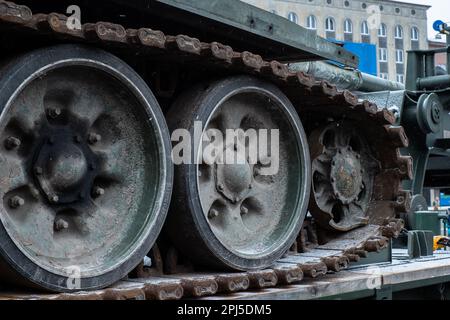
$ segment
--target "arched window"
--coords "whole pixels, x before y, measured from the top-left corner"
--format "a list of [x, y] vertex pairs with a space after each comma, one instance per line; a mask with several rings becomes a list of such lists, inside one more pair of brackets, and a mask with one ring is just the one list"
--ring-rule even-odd
[[288, 18], [291, 22], [298, 23], [298, 18], [297, 14], [296, 14], [293, 12], [289, 12], [288, 17]]
[[387, 37], [387, 28], [385, 24], [383, 23], [381, 23], [379, 28], [378, 31], [378, 36], [381, 37]]
[[417, 27], [412, 27], [411, 30], [411, 40], [414, 41], [418, 41], [419, 39], [419, 31]]
[[396, 63], [401, 64], [405, 63], [404, 62], [404, 51], [400, 49], [397, 49], [396, 52]]
[[363, 21], [361, 25], [361, 35], [369, 35], [369, 29], [367, 21]]
[[395, 28], [395, 38], [398, 39], [403, 39], [403, 28], [399, 25], [398, 24]]
[[306, 25], [307, 29], [309, 29], [316, 30], [317, 28], [317, 21], [315, 16], [313, 15], [311, 15], [307, 17], [307, 20]]
[[335, 30], [335, 21], [332, 17], [328, 17], [325, 22], [325, 30], [329, 32], [334, 32]]
[[346, 19], [344, 22], [344, 33], [353, 33], [353, 25], [351, 20], [350, 19]]

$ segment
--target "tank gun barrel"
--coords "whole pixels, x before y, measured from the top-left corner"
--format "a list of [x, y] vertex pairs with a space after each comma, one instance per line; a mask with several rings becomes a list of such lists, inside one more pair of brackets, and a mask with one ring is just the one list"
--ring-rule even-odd
[[405, 89], [404, 85], [398, 82], [382, 79], [372, 75], [353, 69], [343, 69], [337, 66], [321, 61], [313, 61], [309, 62], [305, 62], [290, 64], [290, 68], [295, 71], [302, 71], [311, 75], [320, 80], [326, 80], [336, 85], [340, 89], [346, 89], [352, 91], [372, 92], [385, 91], [392, 91], [403, 90]]

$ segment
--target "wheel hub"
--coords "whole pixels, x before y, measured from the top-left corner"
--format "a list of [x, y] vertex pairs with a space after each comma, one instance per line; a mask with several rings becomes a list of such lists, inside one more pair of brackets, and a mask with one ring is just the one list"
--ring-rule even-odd
[[49, 137], [44, 139], [42, 145], [37, 151], [36, 160], [33, 165], [33, 171], [39, 188], [46, 198], [53, 204], [59, 203], [60, 204], [71, 203], [85, 198], [92, 187], [95, 175], [97, 161], [94, 155], [89, 149], [86, 143], [75, 133], [70, 128], [56, 131], [50, 133]]
[[[252, 178], [253, 180], [252, 169], [250, 165], [247, 161], [242, 164], [233, 163], [235, 164], [218, 164], [216, 168], [217, 176], [216, 182], [217, 186], [217, 190], [226, 198], [233, 202], [237, 202], [243, 199], [248, 192], [251, 188]], [[233, 159], [237, 159], [237, 152], [233, 151], [232, 154]]]
[[332, 161], [331, 172], [331, 179], [332, 185], [336, 198], [344, 204], [349, 204], [357, 199], [362, 189], [362, 169], [360, 161], [357, 154], [351, 150], [340, 149]]

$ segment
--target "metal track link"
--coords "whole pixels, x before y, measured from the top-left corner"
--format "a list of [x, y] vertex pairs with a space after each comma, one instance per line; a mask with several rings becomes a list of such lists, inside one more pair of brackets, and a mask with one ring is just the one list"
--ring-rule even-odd
[[397, 237], [403, 227], [403, 221], [395, 219], [397, 213], [408, 211], [411, 198], [409, 192], [401, 190], [401, 180], [412, 178], [412, 158], [400, 155], [399, 148], [408, 146], [408, 140], [402, 127], [394, 127], [395, 116], [386, 109], [378, 109], [376, 105], [366, 101], [361, 101], [349, 91], [338, 91], [335, 86], [325, 81], [318, 82], [308, 74], [290, 71], [286, 65], [275, 61], [266, 61], [259, 55], [248, 52], [236, 52], [229, 46], [217, 42], [205, 43], [185, 35], [169, 36], [160, 31], [146, 28], [136, 29], [127, 29], [120, 25], [104, 22], [84, 24], [80, 31], [67, 28], [67, 16], [55, 13], [47, 14], [33, 14], [29, 8], [0, 0], [0, 30], [4, 29], [19, 34], [27, 34], [59, 40], [74, 40], [104, 48], [121, 47], [147, 55], [150, 60], [156, 54], [162, 53], [192, 61], [241, 73], [257, 75], [275, 83], [286, 93], [298, 110], [300, 115], [306, 119], [313, 113], [323, 113], [330, 117], [353, 119], [366, 123], [382, 166], [382, 171], [375, 179], [375, 196], [370, 207], [370, 216], [376, 217], [369, 225], [335, 237], [325, 245], [317, 246], [305, 253], [288, 255], [276, 263], [272, 269], [245, 273], [176, 274], [124, 280], [107, 289], [73, 294], [31, 294], [12, 292], [0, 288], [0, 299], [152, 299], [165, 300], [209, 295], [267, 288], [300, 282], [305, 277], [316, 278], [330, 272], [337, 272], [348, 267], [349, 263], [366, 257], [369, 252], [376, 252], [387, 246], [389, 238]]

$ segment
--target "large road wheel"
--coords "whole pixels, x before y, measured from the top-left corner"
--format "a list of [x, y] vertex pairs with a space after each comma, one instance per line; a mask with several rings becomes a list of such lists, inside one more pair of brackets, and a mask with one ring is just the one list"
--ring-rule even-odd
[[[273, 129], [279, 129], [279, 170], [262, 174], [271, 164], [263, 155], [251, 160], [246, 152], [243, 161], [222, 164], [216, 161], [200, 161], [176, 166], [174, 194], [169, 220], [168, 231], [173, 241], [183, 254], [198, 264], [241, 270], [252, 270], [267, 267], [283, 255], [295, 241], [306, 214], [310, 188], [310, 164], [307, 140], [301, 122], [292, 105], [285, 95], [273, 85], [247, 76], [234, 77], [205, 86], [198, 86], [179, 98], [173, 107], [168, 121], [171, 130], [184, 129], [191, 134], [191, 159], [201, 160], [203, 152], [210, 144], [204, 142], [205, 136], [218, 133], [225, 138], [227, 129], [242, 130], [238, 138], [220, 147], [215, 158], [228, 153], [234, 159], [238, 159], [238, 155], [243, 149], [247, 152], [255, 146], [255, 140], [247, 139], [243, 133], [250, 129], [267, 129], [269, 138]], [[199, 128], [203, 136], [194, 135]], [[218, 141], [209, 136], [211, 140]]]
[[0, 72], [0, 104], [1, 108], [0, 127], [1, 148], [0, 159], [0, 194], [2, 201], [0, 208], [0, 274], [3, 279], [57, 291], [87, 290], [108, 286], [128, 274], [151, 249], [163, 225], [170, 200], [173, 170], [170, 160], [170, 142], [168, 130], [158, 103], [143, 80], [121, 60], [103, 51], [70, 45], [42, 49], [25, 55], [9, 63]]

